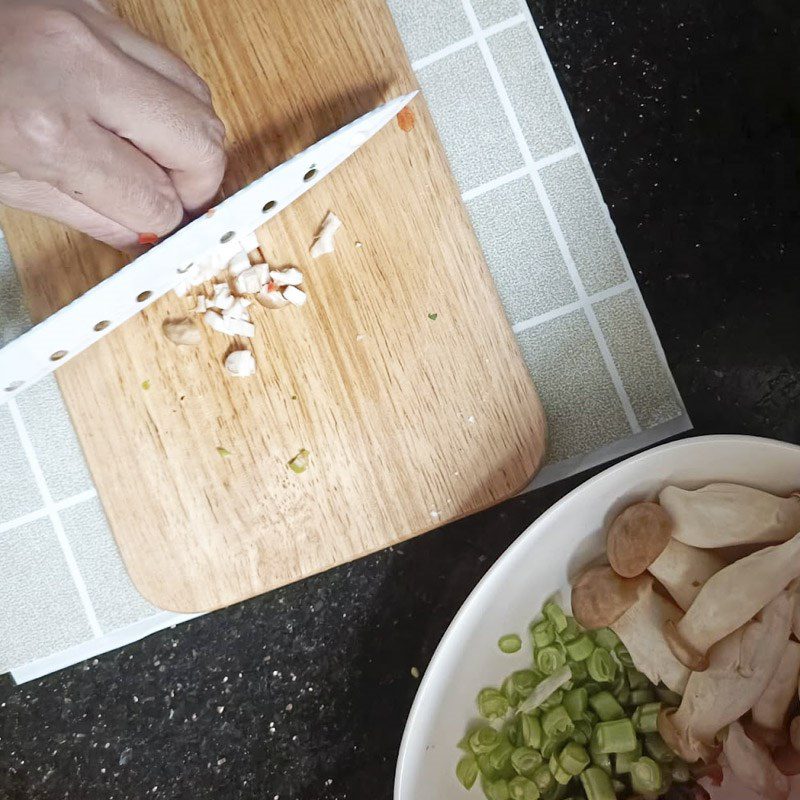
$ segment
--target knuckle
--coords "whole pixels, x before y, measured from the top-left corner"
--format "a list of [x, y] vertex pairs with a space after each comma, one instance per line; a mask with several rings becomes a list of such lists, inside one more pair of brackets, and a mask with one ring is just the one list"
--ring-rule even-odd
[[83, 45], [94, 40], [94, 36], [86, 23], [76, 14], [65, 8], [54, 6], [36, 6], [30, 18], [33, 31], [40, 36], [47, 39], [57, 39], [62, 45]]
[[212, 96], [211, 91], [207, 83], [201, 78], [189, 69], [190, 76], [188, 78], [196, 93], [204, 102], [210, 105], [212, 101]]
[[13, 113], [11, 121], [17, 135], [37, 154], [43, 154], [55, 160], [63, 149], [69, 137], [71, 126], [68, 116], [53, 110], [32, 106], [25, 108], [18, 108]]
[[159, 187], [148, 193], [144, 201], [144, 210], [146, 218], [152, 221], [152, 229], [154, 233], [163, 234], [173, 230], [181, 223], [183, 216], [183, 207], [174, 189], [170, 183], [169, 188]]

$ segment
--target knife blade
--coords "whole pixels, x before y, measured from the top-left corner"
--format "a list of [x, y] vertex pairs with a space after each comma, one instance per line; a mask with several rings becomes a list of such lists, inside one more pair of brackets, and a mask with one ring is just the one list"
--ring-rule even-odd
[[414, 92], [389, 101], [336, 131], [267, 173], [216, 206], [212, 213], [205, 214], [174, 233], [123, 268], [0, 349], [0, 405], [70, 360], [171, 290], [182, 285], [193, 266], [221, 247], [243, 238], [281, 212], [348, 158], [398, 114], [418, 94]]

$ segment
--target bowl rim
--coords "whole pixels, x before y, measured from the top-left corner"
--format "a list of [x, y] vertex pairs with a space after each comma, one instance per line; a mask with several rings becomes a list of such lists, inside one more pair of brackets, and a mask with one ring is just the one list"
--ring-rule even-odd
[[485, 583], [489, 583], [496, 572], [503, 568], [505, 562], [532, 537], [536, 536], [539, 528], [543, 526], [578, 494], [582, 494], [587, 488], [605, 480], [624, 469], [629, 469], [631, 464], [648, 461], [676, 450], [691, 449], [709, 444], [740, 444], [751, 443], [755, 445], [773, 447], [784, 450], [800, 451], [800, 445], [771, 438], [742, 434], [708, 434], [687, 437], [643, 450], [621, 460], [581, 483], [557, 501], [530, 523], [510, 545], [506, 548], [473, 588], [456, 613], [444, 632], [426, 668], [407, 717], [398, 753], [394, 779], [393, 800], [402, 800], [400, 793], [407, 775], [405, 769], [410, 743], [411, 732], [419, 715], [435, 673], [438, 661], [444, 657], [443, 652], [455, 629], [478, 601]]

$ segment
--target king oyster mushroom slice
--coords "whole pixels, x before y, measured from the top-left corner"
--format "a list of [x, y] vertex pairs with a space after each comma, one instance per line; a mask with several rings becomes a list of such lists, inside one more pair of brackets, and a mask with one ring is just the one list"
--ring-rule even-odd
[[701, 548], [718, 548], [744, 544], [784, 542], [800, 531], [800, 496], [794, 494], [787, 498], [776, 496], [758, 489], [731, 483], [717, 483], [692, 491], [673, 486], [666, 487], [659, 495], [659, 502], [669, 514], [674, 524], [673, 537], [685, 544]]
[[687, 610], [707, 580], [724, 567], [726, 562], [715, 553], [686, 545], [672, 537], [672, 521], [667, 512], [660, 505], [650, 502], [641, 502], [626, 508], [612, 523], [607, 534], [607, 552], [610, 564], [616, 572], [624, 577], [634, 577], [648, 571], [664, 586], [682, 610]]
[[707, 665], [707, 652], [711, 646], [743, 625], [800, 575], [800, 533], [782, 544], [764, 548], [727, 566], [708, 579], [680, 622], [668, 621], [665, 627], [665, 635], [675, 655], [689, 668], [696, 671], [705, 669]]
[[642, 672], [655, 684], [662, 682], [671, 690], [682, 694], [689, 678], [689, 671], [672, 653], [663, 635], [663, 627], [667, 621], [674, 621], [680, 618], [682, 612], [668, 600], [653, 591], [653, 578], [649, 575], [642, 575], [632, 579], [621, 578], [609, 565], [591, 568], [582, 574], [573, 586], [571, 601], [574, 616], [579, 623], [589, 629], [608, 627], [614, 631], [628, 650], [637, 669]]
[[713, 761], [718, 751], [715, 740], [718, 733], [727, 725], [737, 720], [749, 711], [764, 691], [779, 663], [789, 636], [794, 599], [790, 591], [783, 591], [764, 608], [760, 617], [735, 631], [714, 646], [710, 651], [708, 669], [702, 672], [693, 672], [688, 680], [680, 707], [676, 710], [663, 709], [659, 717], [659, 732], [672, 750], [687, 762], [700, 760]]
[[789, 795], [789, 782], [786, 776], [777, 769], [768, 749], [764, 745], [749, 738], [739, 722], [732, 722], [728, 728], [723, 745], [723, 751], [727, 765], [740, 782], [766, 800], [786, 800]]
[[752, 721], [755, 727], [752, 735], [768, 746], [776, 746], [786, 741], [785, 732], [788, 712], [792, 702], [798, 691], [798, 677], [800, 673], [800, 643], [790, 640], [785, 648], [777, 668], [765, 690], [752, 709]]

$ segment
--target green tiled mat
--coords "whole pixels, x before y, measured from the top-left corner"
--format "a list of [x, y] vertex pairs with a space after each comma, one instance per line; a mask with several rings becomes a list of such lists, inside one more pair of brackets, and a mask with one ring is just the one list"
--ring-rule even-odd
[[[508, 315], [548, 413], [551, 435], [548, 462], [534, 484], [543, 484], [655, 442], [690, 427], [650, 321], [533, 22], [521, 0], [388, 0], [424, 91]], [[0, 672], [10, 670], [17, 681], [31, 679], [116, 647], [188, 618], [153, 608], [135, 591], [124, 570], [55, 380], [50, 377], [0, 409], [0, 447], [5, 456], [0, 476]], [[15, 337], [29, 325], [16, 275], [0, 236], [0, 343]]]

